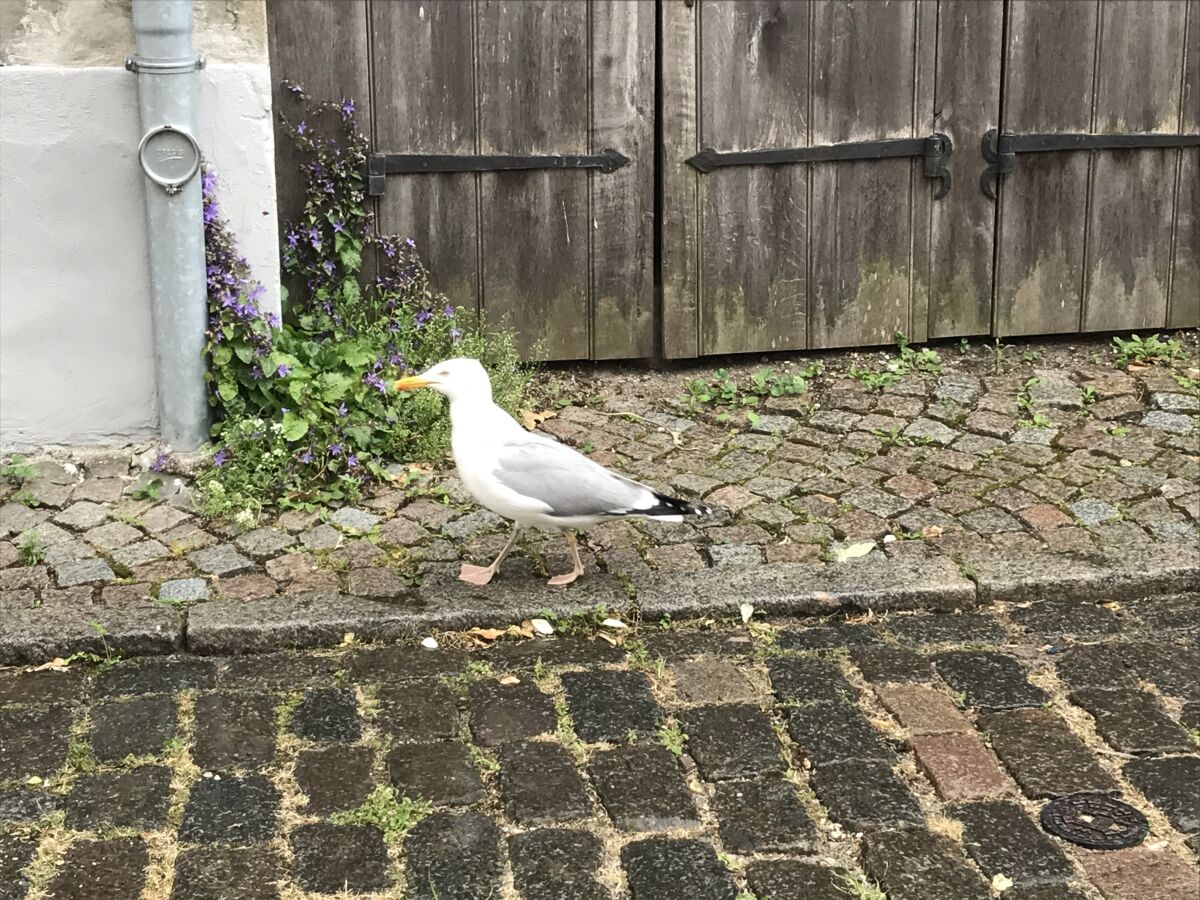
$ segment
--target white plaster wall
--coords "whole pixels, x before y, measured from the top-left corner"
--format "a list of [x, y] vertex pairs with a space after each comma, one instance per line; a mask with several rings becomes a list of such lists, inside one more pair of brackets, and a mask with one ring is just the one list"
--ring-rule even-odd
[[[0, 66], [0, 447], [122, 441], [151, 434], [156, 430], [155, 378], [143, 192], [147, 184], [135, 156], [140, 134], [135, 76], [116, 67]], [[201, 73], [199, 143], [219, 174], [222, 209], [258, 277], [267, 285], [269, 305], [278, 310], [279, 276], [269, 69], [264, 63], [214, 65]]]

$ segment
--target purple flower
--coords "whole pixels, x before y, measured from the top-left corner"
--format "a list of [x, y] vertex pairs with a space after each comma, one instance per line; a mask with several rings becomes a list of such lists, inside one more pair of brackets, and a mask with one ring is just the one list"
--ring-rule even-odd
[[214, 191], [216, 179], [215, 173], [210, 170], [205, 170], [202, 174], [201, 184], [202, 188], [202, 193], [206, 194], [210, 194]]
[[304, 135], [308, 129], [306, 121], [301, 121], [296, 128], [296, 133], [299, 135]]
[[432, 313], [427, 310], [421, 310], [413, 317], [418, 328], [422, 327], [432, 319]]
[[363, 376], [363, 382], [380, 392], [386, 394], [387, 390], [386, 385], [380, 376], [372, 372]]
[[406, 238], [405, 241], [408, 247], [413, 248], [416, 246], [415, 241], [411, 238]]
[[291, 367], [285, 364], [281, 364], [277, 366], [276, 374], [277, 376], [284, 377], [288, 375], [291, 370]]
[[332, 223], [333, 229], [335, 233], [343, 233], [345, 229], [344, 228], [344, 224], [341, 220], [337, 220]]
[[337, 443], [333, 443], [328, 446], [328, 451], [331, 455], [336, 457], [341, 455], [342, 451], [341, 445]]
[[345, 418], [348, 414], [347, 408], [344, 403], [339, 405], [337, 412], [339, 416]]
[[305, 464], [311, 464], [314, 458], [314, 454], [312, 452], [310, 448], [303, 453], [300, 458], [300, 461]]
[[265, 295], [266, 291], [265, 285], [258, 281], [251, 290], [248, 296], [250, 300], [255, 301], [259, 300]]
[[462, 335], [462, 330], [457, 327], [452, 327], [449, 333], [453, 343], [454, 342], [456, 343], [461, 339]]
[[351, 99], [344, 99], [340, 108], [343, 122], [348, 121], [355, 111], [355, 102]]
[[268, 312], [265, 317], [266, 323], [272, 328], [279, 328], [281, 325], [281, 318], [276, 312]]
[[449, 303], [443, 308], [443, 313], [444, 317], [448, 319], [453, 317], [454, 313], [454, 308]]
[[404, 357], [398, 353], [394, 353], [389, 356], [388, 362], [394, 366], [402, 366], [404, 362]]
[[215, 201], [209, 201], [204, 204], [203, 209], [203, 221], [205, 225], [210, 224], [218, 218], [219, 212], [217, 205]]
[[332, 275], [335, 268], [335, 264], [331, 260], [327, 260], [323, 262], [322, 266], [326, 273]]
[[284, 80], [283, 83], [287, 90], [296, 95], [302, 95], [304, 92], [304, 88], [300, 85], [289, 80]]
[[160, 451], [150, 466], [150, 470], [156, 472], [162, 472], [165, 468], [170, 459], [169, 454]]
[[295, 248], [298, 244], [299, 235], [293, 230], [288, 232], [287, 239], [289, 247]]
[[212, 461], [214, 466], [219, 467], [225, 464], [231, 455], [228, 448], [222, 447], [215, 454]]
[[251, 376], [255, 381], [263, 379], [263, 373], [260, 367], [256, 363], [251, 369]]
[[356, 468], [360, 465], [356, 455], [352, 454], [347, 457], [347, 464], [348, 468]]

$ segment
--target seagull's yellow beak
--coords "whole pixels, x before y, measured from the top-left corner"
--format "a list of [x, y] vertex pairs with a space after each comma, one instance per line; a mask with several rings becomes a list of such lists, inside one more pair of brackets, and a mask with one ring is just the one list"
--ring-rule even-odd
[[395, 391], [408, 391], [426, 387], [432, 382], [419, 376], [410, 376], [401, 379], [395, 382], [394, 387]]

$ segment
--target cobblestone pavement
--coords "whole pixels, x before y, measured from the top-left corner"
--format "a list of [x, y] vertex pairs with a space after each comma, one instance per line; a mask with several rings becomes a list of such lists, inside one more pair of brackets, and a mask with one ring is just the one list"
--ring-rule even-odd
[[[1176, 596], [1107, 603], [1051, 600], [1000, 604], [961, 614], [919, 612], [735, 624], [707, 621], [616, 630], [580, 619], [558, 621], [560, 637], [521, 639], [446, 634], [436, 651], [404, 643], [226, 657], [172, 656], [123, 661], [111, 667], [0, 672], [0, 899], [5, 900], [245, 900], [338, 897], [561, 900], [843, 900], [847, 897], [933, 900], [1099, 898], [1175, 900], [1196, 895], [1200, 824], [1200, 597]], [[1046, 834], [1036, 822], [1048, 799], [1081, 790], [1114, 793], [1146, 814], [1150, 833], [1140, 847], [1088, 851]]]
[[[36, 461], [34, 478], [0, 483], [0, 663], [35, 663], [76, 652], [166, 653], [181, 647], [204, 653], [336, 645], [347, 630], [365, 639], [393, 639], [414, 630], [511, 623], [548, 608], [567, 614], [596, 606], [636, 606], [645, 617], [732, 613], [745, 601], [773, 613], [805, 614], [850, 609], [965, 608], [978, 602], [1103, 594], [1109, 597], [1193, 589], [1200, 579], [1197, 539], [1200, 510], [1199, 394], [1196, 369], [1155, 366], [1119, 372], [1105, 343], [1091, 343], [1066, 354], [1058, 344], [996, 356], [978, 348], [960, 359], [951, 347], [938, 374], [910, 373], [875, 391], [849, 369], [883, 371], [881, 356], [824, 356], [825, 370], [807, 394], [767, 399], [756, 421], [721, 422], [718, 409], [692, 409], [676, 401], [687, 378], [703, 372], [597, 376], [586, 392], [564, 407], [540, 427], [602, 462], [718, 508], [711, 518], [683, 525], [613, 522], [587, 534], [588, 576], [566, 590], [546, 587], [544, 577], [568, 566], [560, 538], [532, 537], [487, 589], [468, 588], [454, 579], [461, 558], [487, 562], [504, 542], [506, 523], [471, 504], [456, 478], [439, 473], [370, 496], [357, 506], [314, 513], [290, 511], [246, 529], [196, 516], [187, 477], [145, 471], [157, 448], [52, 455]], [[32, 541], [43, 560], [22, 558], [20, 547]], [[137, 499], [157, 478], [161, 496]], [[1186, 351], [1195, 356], [1195, 335], [1184, 337]]]

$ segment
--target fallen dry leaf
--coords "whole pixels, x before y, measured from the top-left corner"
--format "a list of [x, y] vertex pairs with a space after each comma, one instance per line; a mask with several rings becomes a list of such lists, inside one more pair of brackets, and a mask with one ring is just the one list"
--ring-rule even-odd
[[467, 633], [473, 637], [480, 638], [486, 641], [495, 641], [506, 633], [505, 629], [475, 627], [470, 629]]
[[65, 671], [69, 668], [69, 664], [67, 660], [61, 657], [57, 657], [47, 662], [32, 668], [30, 671], [35, 672], [50, 670], [59, 671]]
[[834, 559], [839, 562], [862, 557], [871, 552], [876, 546], [874, 541], [860, 541], [841, 548], [834, 552]]
[[618, 619], [609, 617], [603, 620], [600, 624], [604, 627], [615, 629], [625, 629], [629, 627], [626, 623]]
[[544, 636], [548, 636], [554, 634], [554, 627], [545, 619], [539, 618], [535, 618], [529, 621], [532, 627], [535, 632]]
[[498, 680], [501, 685], [512, 685], [520, 683], [520, 679], [514, 675], [509, 674], [503, 676]]
[[933, 538], [942, 535], [944, 530], [942, 526], [935, 525], [931, 525], [925, 527], [922, 531], [922, 535], [927, 538]]
[[622, 642], [619, 638], [603, 632], [598, 632], [597, 636], [613, 646], [619, 646]]
[[1014, 883], [1011, 878], [1002, 873], [997, 873], [992, 880], [992, 889], [999, 894], [1012, 888]]
[[558, 415], [552, 410], [533, 411], [527, 410], [519, 410], [519, 417], [522, 424], [527, 430], [532, 431], [545, 421]]
[[436, 639], [432, 637], [426, 637], [420, 642], [422, 647], [428, 650], [434, 650], [438, 649], [439, 645]]
[[739, 610], [741, 617], [743, 623], [748, 623], [752, 617], [755, 610], [753, 604], [747, 603], [743, 603], [739, 605]]

